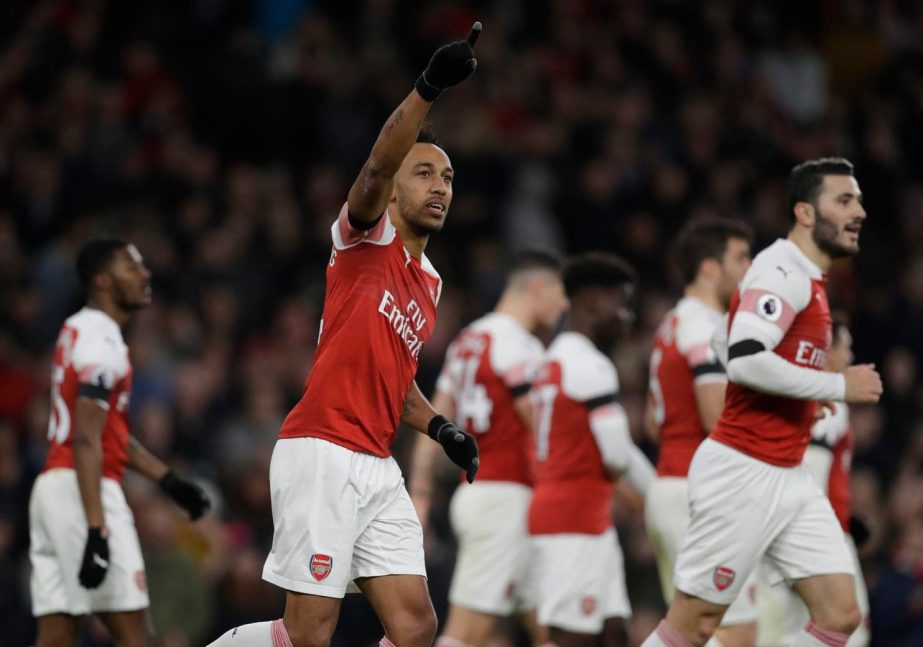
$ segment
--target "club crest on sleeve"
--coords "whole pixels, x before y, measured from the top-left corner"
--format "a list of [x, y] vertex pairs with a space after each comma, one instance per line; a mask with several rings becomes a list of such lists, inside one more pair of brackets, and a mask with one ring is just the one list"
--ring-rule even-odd
[[758, 299], [756, 308], [757, 314], [768, 321], [775, 322], [779, 320], [783, 312], [783, 305], [781, 299], [777, 296], [773, 294], [764, 294]]
[[713, 582], [718, 591], [723, 591], [729, 587], [733, 582], [736, 576], [735, 570], [722, 566], [715, 569], [713, 576]]
[[313, 554], [310, 559], [309, 566], [310, 573], [316, 581], [320, 582], [327, 578], [332, 568], [332, 556], [321, 554]]
[[581, 604], [581, 609], [584, 615], [587, 616], [591, 615], [596, 608], [596, 598], [593, 596], [585, 596], [581, 599], [580, 606]]

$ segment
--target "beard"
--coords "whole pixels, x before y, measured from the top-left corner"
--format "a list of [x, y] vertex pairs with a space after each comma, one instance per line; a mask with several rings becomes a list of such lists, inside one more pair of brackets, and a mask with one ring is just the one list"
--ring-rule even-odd
[[858, 253], [858, 246], [852, 247], [841, 243], [837, 240], [841, 233], [836, 224], [831, 219], [824, 216], [817, 204], [814, 205], [815, 215], [815, 226], [812, 232], [812, 238], [817, 247], [834, 259], [853, 256]]
[[413, 204], [405, 197], [399, 193], [398, 196], [398, 207], [402, 218], [418, 235], [428, 235], [439, 232], [443, 229], [445, 216], [447, 216], [447, 208], [442, 221], [434, 220], [427, 211], [425, 205], [418, 206]]

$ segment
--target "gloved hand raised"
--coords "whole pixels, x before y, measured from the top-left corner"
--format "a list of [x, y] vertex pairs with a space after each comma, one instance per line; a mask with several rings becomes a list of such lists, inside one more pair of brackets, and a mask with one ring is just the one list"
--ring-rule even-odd
[[419, 94], [426, 100], [431, 102], [435, 100], [442, 91], [467, 79], [474, 71], [477, 65], [477, 61], [474, 57], [473, 48], [480, 34], [482, 27], [481, 22], [475, 22], [468, 36], [465, 40], [453, 42], [437, 49], [426, 68], [416, 82], [415, 86]]
[[441, 444], [449, 458], [457, 465], [466, 471], [467, 482], [472, 483], [478, 470], [479, 464], [479, 459], [477, 443], [474, 437], [441, 415], [437, 415], [428, 423], [428, 435]]

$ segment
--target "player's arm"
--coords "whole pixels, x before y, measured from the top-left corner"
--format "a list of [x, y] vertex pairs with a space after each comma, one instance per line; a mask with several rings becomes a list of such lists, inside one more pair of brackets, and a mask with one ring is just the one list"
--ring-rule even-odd
[[348, 211], [351, 224], [358, 229], [370, 229], [383, 214], [392, 194], [394, 179], [404, 159], [417, 139], [421, 127], [432, 103], [443, 90], [464, 80], [475, 70], [476, 62], [472, 49], [480, 33], [481, 23], [475, 22], [466, 40], [451, 43], [438, 49], [417, 81], [414, 89], [393, 112], [380, 132], [368, 158], [350, 189], [348, 197]]
[[209, 499], [202, 488], [193, 481], [180, 477], [162, 461], [151, 453], [134, 437], [130, 437], [127, 448], [128, 466], [154, 482], [158, 483], [163, 491], [188, 513], [191, 519], [197, 519], [207, 512], [211, 504]]
[[726, 391], [726, 379], [702, 382], [695, 381], [694, 386], [694, 392], [700, 420], [705, 431], [710, 433], [720, 417], [723, 410]]
[[650, 462], [632, 440], [627, 416], [623, 408], [617, 401], [615, 392], [589, 400], [584, 403], [589, 411], [590, 427], [597, 444], [603, 463], [613, 476], [625, 478], [641, 495], [646, 495], [654, 474], [654, 469]]
[[477, 444], [473, 436], [453, 423], [437, 411], [421, 392], [414, 380], [405, 398], [401, 421], [411, 427], [425, 433], [440, 444], [449, 458], [466, 472], [466, 477], [469, 483], [473, 482], [479, 466], [479, 460]]
[[644, 420], [644, 428], [648, 438], [654, 442], [659, 442], [660, 434], [660, 428], [656, 418], [656, 402], [655, 397], [651, 391], [648, 391], [646, 401]]
[[[421, 435], [416, 438], [414, 446], [409, 481], [410, 496], [422, 524], [425, 529], [428, 522], [428, 516], [435, 487], [435, 483], [440, 464], [444, 461], [444, 453], [438, 443], [434, 443], [428, 438]], [[455, 402], [453, 397], [447, 392], [437, 389], [432, 401], [432, 407], [450, 419], [455, 418]]]

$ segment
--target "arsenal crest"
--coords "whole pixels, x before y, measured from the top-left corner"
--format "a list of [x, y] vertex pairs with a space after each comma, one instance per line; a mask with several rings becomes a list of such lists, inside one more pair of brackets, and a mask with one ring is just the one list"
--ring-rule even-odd
[[593, 596], [584, 596], [581, 600], [581, 609], [584, 615], [588, 616], [592, 614], [596, 607], [596, 598]]
[[312, 554], [309, 564], [310, 572], [314, 579], [319, 582], [324, 580], [329, 574], [332, 568], [332, 556], [321, 554]]
[[736, 575], [735, 571], [727, 567], [722, 566], [715, 569], [713, 576], [713, 581], [718, 591], [722, 591], [728, 588], [733, 582]]
[[139, 590], [147, 592], [147, 586], [145, 572], [144, 570], [137, 570], [135, 573], [135, 582]]

